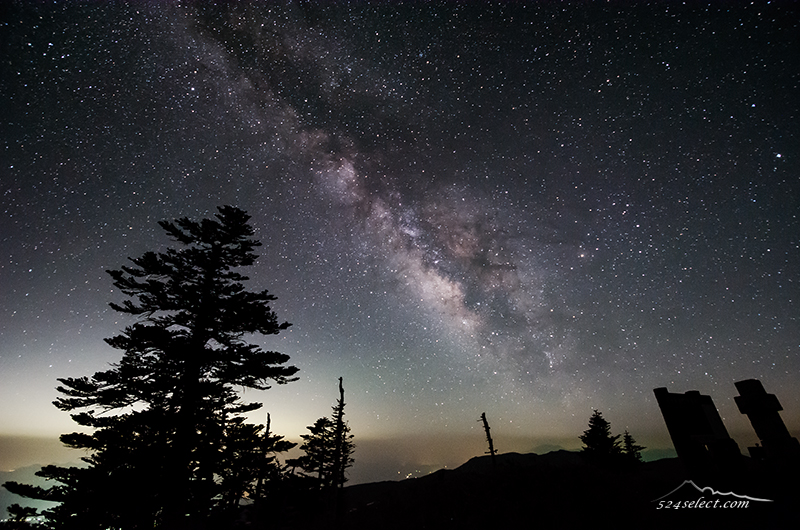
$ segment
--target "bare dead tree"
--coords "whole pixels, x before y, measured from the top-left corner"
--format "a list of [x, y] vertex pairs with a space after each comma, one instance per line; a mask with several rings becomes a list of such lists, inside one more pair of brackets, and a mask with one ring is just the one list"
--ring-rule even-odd
[[482, 421], [486, 436], [489, 447], [487, 454], [490, 454], [492, 461], [493, 465], [496, 464], [495, 456], [496, 452], [494, 448], [493, 441], [490, 432], [490, 428], [486, 416], [485, 412], [481, 414], [480, 422]]

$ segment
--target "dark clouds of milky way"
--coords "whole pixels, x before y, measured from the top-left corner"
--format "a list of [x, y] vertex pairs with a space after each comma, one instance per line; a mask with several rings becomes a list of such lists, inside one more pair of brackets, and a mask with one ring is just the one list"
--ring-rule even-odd
[[[789, 2], [509, 3], [220, 3], [49, 4], [17, 2], [2, 7], [2, 283], [0, 366], [3, 376], [1, 422], [3, 433], [57, 435], [73, 426], [51, 407], [56, 377], [89, 375], [120, 356], [102, 342], [126, 323], [106, 303], [120, 300], [104, 270], [165, 243], [156, 220], [211, 215], [218, 204], [234, 204], [248, 210], [265, 246], [251, 279], [279, 297], [273, 308], [294, 327], [266, 344], [290, 355], [303, 380], [256, 395], [273, 415], [274, 427], [293, 438], [330, 408], [338, 375], [345, 377], [352, 430], [362, 441], [423, 432], [432, 437], [464, 433], [482, 451], [477, 417], [485, 410], [506, 449], [532, 450], [536, 441], [571, 439], [574, 446], [593, 408], [599, 408], [619, 431], [627, 427], [651, 446], [669, 446], [651, 388], [696, 389], [713, 395], [732, 431], [752, 432], [733, 404], [733, 381], [756, 377], [781, 398], [791, 430], [800, 429], [798, 289], [800, 259], [798, 113], [800, 70], [797, 5]], [[529, 447], [514, 447], [514, 437], [529, 440]]]

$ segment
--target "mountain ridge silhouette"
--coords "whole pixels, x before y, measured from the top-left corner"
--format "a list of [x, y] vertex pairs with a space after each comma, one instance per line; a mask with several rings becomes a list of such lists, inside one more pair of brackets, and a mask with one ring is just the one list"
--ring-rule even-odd
[[[495, 456], [496, 465], [488, 455], [478, 456], [453, 469], [441, 469], [421, 477], [354, 485], [344, 488], [342, 496], [343, 510], [342, 528], [356, 529], [379, 528], [386, 529], [414, 528], [445, 529], [520, 527], [580, 527], [611, 519], [617, 524], [624, 523], [653, 529], [730, 528], [800, 528], [800, 516], [793, 501], [798, 491], [796, 485], [783, 491], [781, 498], [754, 495], [765, 484], [768, 491], [781, 491], [782, 484], [772, 484], [772, 474], [753, 474], [741, 477], [743, 483], [757, 489], [739, 492], [731, 487], [737, 498], [776, 498], [774, 503], [750, 503], [750, 508], [738, 510], [658, 510], [653, 501], [687, 486], [688, 479], [685, 470], [677, 457], [644, 462], [634, 466], [601, 466], [586, 461], [580, 452], [558, 450], [543, 454], [502, 453]], [[701, 487], [692, 482], [694, 498], [706, 490], [720, 491], [710, 486]]]

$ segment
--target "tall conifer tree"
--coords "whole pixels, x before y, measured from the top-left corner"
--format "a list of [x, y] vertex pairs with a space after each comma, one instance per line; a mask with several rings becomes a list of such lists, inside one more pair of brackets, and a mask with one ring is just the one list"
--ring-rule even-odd
[[299, 467], [305, 472], [305, 476], [314, 478], [317, 488], [325, 490], [342, 487], [347, 480], [345, 472], [354, 463], [353, 454], [355, 446], [348, 422], [344, 418], [344, 391], [341, 376], [339, 382], [340, 397], [333, 409], [332, 417], [321, 417], [312, 426], [308, 426], [309, 433], [300, 436], [305, 441], [299, 448], [306, 453], [298, 458], [287, 461], [288, 465], [294, 468]]
[[342, 377], [339, 377], [339, 388], [340, 396], [336, 404], [333, 408], [333, 414], [332, 418], [333, 428], [333, 450], [332, 461], [331, 486], [341, 488], [347, 480], [345, 473], [347, 468], [351, 466], [354, 460], [352, 456], [354, 449], [353, 438], [348, 424], [344, 418], [344, 406], [345, 408], [343, 381]]
[[638, 445], [632, 435], [626, 429], [624, 432], [622, 446], [622, 452], [625, 456], [626, 460], [633, 463], [641, 463], [642, 461], [641, 451], [646, 447]]
[[[288, 355], [264, 350], [246, 340], [252, 334], [272, 335], [288, 328], [290, 323], [280, 323], [268, 304], [277, 298], [265, 291], [248, 291], [243, 284], [248, 278], [235, 269], [252, 265], [257, 257], [253, 250], [260, 245], [244, 211], [225, 205], [214, 218], [195, 221], [185, 218], [159, 224], [178, 246], [162, 252], [148, 252], [120, 269], [108, 271], [116, 287], [130, 299], [110, 307], [138, 319], [106, 343], [124, 352], [121, 361], [108, 370], [86, 377], [59, 379], [61, 396], [54, 403], [61, 410], [73, 412], [72, 419], [92, 432], [65, 434], [60, 439], [68, 446], [91, 451], [84, 468], [47, 466], [37, 474], [60, 483], [47, 489], [8, 482], [7, 489], [25, 496], [62, 502], [47, 514], [54, 527], [66, 529], [192, 528], [221, 514], [259, 477], [257, 455], [272, 450], [286, 450], [286, 442], [263, 434], [260, 426], [245, 427], [241, 414], [260, 408], [260, 403], [243, 403], [235, 388], [268, 389], [271, 382], [281, 384], [295, 380], [296, 367], [286, 366]], [[231, 467], [247, 464], [240, 477], [230, 477]]]
[[584, 444], [582, 451], [590, 460], [601, 462], [608, 462], [621, 453], [619, 435], [611, 435], [610, 423], [603, 417], [601, 412], [594, 410], [592, 415], [589, 420], [589, 428], [579, 437]]

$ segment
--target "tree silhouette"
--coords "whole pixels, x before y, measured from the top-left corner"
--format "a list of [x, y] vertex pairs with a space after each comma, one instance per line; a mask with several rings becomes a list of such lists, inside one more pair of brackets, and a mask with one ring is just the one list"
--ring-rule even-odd
[[280, 452], [285, 452], [297, 445], [269, 432], [269, 418], [266, 426], [245, 423], [243, 418], [235, 418], [229, 427], [226, 444], [223, 450], [224, 461], [220, 484], [223, 495], [221, 502], [230, 509], [234, 509], [242, 498], [256, 498], [264, 494], [264, 486], [266, 482], [281, 480], [282, 470], [274, 455]]
[[332, 418], [324, 417], [318, 419], [312, 426], [308, 426], [309, 434], [300, 435], [304, 442], [300, 448], [306, 453], [298, 458], [287, 461], [289, 466], [302, 468], [306, 476], [315, 477], [317, 489], [325, 489], [341, 487], [347, 480], [345, 473], [346, 469], [352, 466], [354, 460], [352, 456], [354, 450], [353, 437], [348, 424], [344, 419], [344, 392], [342, 384], [342, 378], [339, 378], [340, 397], [333, 409]]
[[353, 461], [352, 454], [354, 449], [353, 436], [350, 432], [349, 426], [344, 419], [344, 410], [345, 404], [343, 382], [341, 376], [339, 382], [340, 397], [337, 401], [337, 405], [333, 409], [333, 414], [332, 418], [333, 426], [333, 441], [334, 445], [332, 462], [331, 483], [332, 487], [342, 487], [347, 480], [345, 473], [346, 469], [352, 465]]
[[595, 410], [589, 420], [589, 428], [579, 437], [584, 444], [582, 451], [589, 460], [600, 462], [608, 461], [620, 454], [619, 435], [611, 435], [610, 424], [602, 415], [599, 411]]
[[48, 466], [36, 474], [60, 483], [48, 489], [12, 483], [5, 485], [11, 491], [28, 497], [61, 502], [45, 513], [56, 528], [191, 528], [219, 516], [249, 490], [270, 461], [261, 457], [271, 450], [285, 450], [287, 444], [264, 433], [263, 427], [243, 424], [242, 414], [258, 409], [259, 403], [243, 403], [234, 388], [268, 389], [270, 381], [280, 384], [295, 380], [296, 367], [284, 366], [289, 357], [246, 342], [246, 336], [277, 334], [291, 325], [279, 322], [268, 304], [276, 298], [265, 291], [247, 291], [242, 283], [248, 279], [234, 269], [252, 265], [257, 257], [253, 250], [260, 245], [244, 211], [224, 205], [213, 218], [195, 222], [186, 218], [159, 223], [177, 247], [131, 259], [132, 265], [109, 271], [115, 286], [130, 299], [110, 307], [139, 320], [105, 342], [124, 353], [122, 359], [109, 370], [87, 377], [59, 379], [61, 395], [54, 404], [92, 432], [61, 435], [63, 444], [88, 451], [85, 468]]
[[8, 506], [7, 510], [11, 518], [11, 522], [16, 523], [18, 527], [22, 528], [25, 522], [25, 528], [29, 527], [26, 522], [29, 517], [35, 516], [37, 512], [36, 508], [30, 507], [24, 507], [15, 503]]
[[298, 458], [288, 460], [287, 464], [293, 468], [301, 468], [305, 475], [316, 477], [316, 488], [321, 488], [328, 482], [331, 472], [333, 437], [333, 430], [331, 420], [327, 417], [323, 417], [316, 420], [314, 424], [307, 427], [309, 433], [300, 435], [304, 442], [299, 448], [306, 453]]
[[490, 428], [486, 416], [485, 412], [482, 413], [479, 421], [482, 421], [486, 436], [488, 444], [489, 450], [487, 454], [490, 454], [491, 458], [493, 464], [496, 464], [495, 457], [496, 452], [494, 448], [493, 441], [490, 432]]
[[642, 462], [641, 452], [645, 447], [637, 445], [635, 439], [626, 429], [623, 436], [622, 449], [622, 453], [625, 457], [627, 461], [634, 463], [638, 463]]

